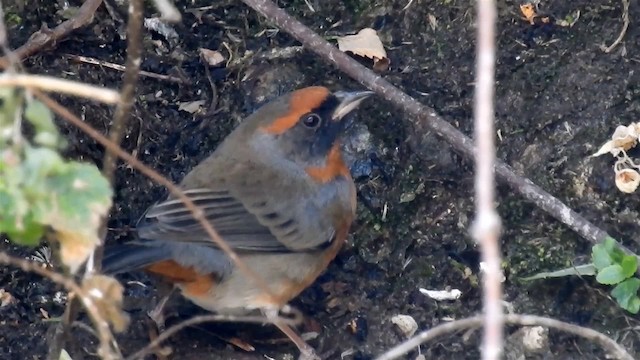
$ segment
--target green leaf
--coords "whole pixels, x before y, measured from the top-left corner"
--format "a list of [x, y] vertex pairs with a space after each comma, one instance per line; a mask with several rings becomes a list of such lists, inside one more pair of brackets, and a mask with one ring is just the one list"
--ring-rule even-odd
[[640, 298], [637, 296], [636, 296], [631, 299], [631, 300], [628, 307], [624, 308], [628, 311], [633, 314], [637, 314], [640, 310]]
[[613, 264], [604, 268], [597, 273], [596, 279], [600, 284], [611, 285], [617, 284], [625, 280], [624, 272], [622, 266], [617, 264]]
[[24, 114], [26, 119], [34, 126], [36, 133], [34, 137], [35, 143], [46, 147], [55, 148], [60, 147], [63, 143], [60, 139], [59, 132], [53, 121], [53, 115], [50, 109], [40, 101], [36, 100], [32, 100], [26, 105]]
[[57, 134], [56, 134], [49, 132], [41, 131], [36, 134], [34, 138], [34, 142], [40, 145], [47, 147], [55, 148], [55, 147], [59, 146], [60, 143]]
[[57, 128], [53, 122], [53, 115], [50, 109], [40, 101], [34, 99], [27, 104], [25, 108], [24, 116], [36, 129], [38, 131], [57, 132]]
[[34, 246], [38, 244], [44, 232], [44, 227], [34, 220], [33, 215], [28, 209], [28, 204], [19, 190], [7, 191], [0, 182], [0, 233], [6, 233], [12, 241], [20, 245], [30, 246]]
[[34, 211], [42, 223], [51, 226], [55, 231], [61, 246], [60, 255], [63, 262], [73, 273], [84, 262], [94, 248], [99, 243], [98, 230], [102, 217], [106, 215], [111, 205], [112, 190], [108, 182], [94, 165], [72, 162], [63, 165], [62, 169], [57, 169], [43, 180], [43, 187], [50, 196], [34, 205]]
[[616, 300], [621, 307], [627, 310], [632, 307], [633, 299], [638, 299], [637, 293], [640, 288], [640, 279], [636, 278], [631, 278], [622, 282], [615, 287], [611, 292], [611, 294]]
[[605, 248], [606, 248], [613, 262], [614, 263], [618, 263], [618, 264], [622, 262], [622, 259], [626, 254], [620, 249], [619, 245], [615, 239], [611, 237], [607, 237], [604, 241]]
[[622, 266], [625, 277], [628, 278], [634, 275], [637, 269], [637, 257], [634, 255], [625, 255], [622, 260], [620, 265]]
[[607, 251], [608, 252], [613, 252], [616, 247], [617, 247], [617, 241], [613, 238], [609, 236], [607, 237], [606, 237], [602, 243]]
[[550, 272], [541, 272], [531, 276], [523, 278], [522, 280], [527, 281], [535, 280], [540, 279], [552, 278], [572, 276], [578, 275], [583, 276], [592, 276], [596, 275], [596, 268], [594, 264], [590, 263], [589, 264], [579, 265], [558, 270]]
[[23, 222], [23, 230], [17, 230], [15, 229], [7, 230], [6, 233], [11, 240], [12, 241], [17, 244], [25, 246], [35, 246], [39, 244], [44, 234], [44, 227], [37, 223], [25, 219]]
[[[0, 90], [0, 136], [8, 136], [10, 137], [14, 129], [15, 113], [16, 107], [19, 102], [14, 88], [6, 87], [2, 87]], [[0, 141], [0, 149], [5, 145], [4, 141]], [[4, 140], [1, 137], [0, 140]]]
[[598, 270], [601, 270], [609, 265], [613, 264], [613, 260], [609, 254], [606, 244], [597, 244], [592, 247], [592, 259], [593, 263]]

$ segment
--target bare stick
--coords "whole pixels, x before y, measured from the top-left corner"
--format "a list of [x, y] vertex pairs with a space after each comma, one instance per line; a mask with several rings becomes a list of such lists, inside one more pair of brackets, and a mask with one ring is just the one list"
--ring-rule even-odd
[[616, 46], [620, 44], [626, 33], [629, 25], [629, 0], [622, 0], [623, 8], [623, 13], [622, 17], [623, 19], [623, 26], [618, 36], [614, 42], [608, 47], [602, 46], [602, 50], [606, 53], [610, 53]]
[[[375, 92], [401, 110], [414, 117], [411, 121], [413, 131], [419, 137], [432, 131], [449, 143], [457, 152], [471, 159], [474, 155], [475, 150], [472, 140], [462, 134], [454, 127], [441, 118], [434, 110], [422, 104], [336, 48], [314, 32], [279, 8], [270, 0], [243, 0], [243, 2], [260, 13], [299, 41], [309, 50], [319, 55], [319, 57], [334, 65], [346, 74]], [[499, 179], [505, 182], [515, 191], [572, 229], [592, 243], [599, 243], [609, 236], [606, 232], [596, 226], [528, 179], [521, 177], [514, 172], [511, 167], [501, 162], [496, 162], [495, 171]], [[620, 245], [628, 254], [634, 254], [627, 248]]]
[[[121, 96], [114, 113], [113, 118], [112, 125], [109, 131], [109, 138], [112, 143], [116, 144], [120, 144], [132, 109], [135, 98], [135, 89], [136, 83], [139, 77], [139, 70], [141, 62], [142, 48], [141, 44], [142, 38], [141, 32], [143, 13], [143, 4], [142, 0], [130, 0], [127, 28], [127, 54], [126, 67], [121, 92]], [[91, 254], [87, 262], [85, 276], [88, 276], [96, 271], [100, 271], [104, 250], [104, 242], [106, 238], [108, 215], [102, 219], [100, 230], [101, 245], [100, 243]], [[117, 166], [117, 157], [108, 147], [104, 156], [102, 174], [112, 185], [114, 184], [115, 170]]]
[[[44, 27], [32, 35], [26, 43], [14, 51], [15, 56], [21, 60], [30, 56], [36, 53], [46, 46], [50, 44], [58, 41], [73, 31], [88, 24], [93, 20], [93, 16], [103, 0], [85, 0], [74, 17], [61, 23], [57, 27], [52, 30]], [[0, 58], [0, 68], [6, 68], [10, 61], [5, 57]]]
[[118, 102], [120, 97], [117, 91], [110, 89], [74, 81], [47, 76], [40, 75], [10, 74], [5, 73], [0, 76], [0, 87], [17, 86], [22, 87], [39, 89], [50, 92], [57, 92], [86, 98], [109, 104], [114, 104]]
[[[595, 330], [550, 318], [532, 315], [509, 314], [504, 316], [504, 322], [511, 324], [525, 326], [541, 326], [552, 328], [582, 337], [601, 346], [612, 355], [621, 360], [634, 360], [633, 356], [619, 344], [604, 334]], [[483, 316], [477, 316], [438, 325], [419, 334], [379, 356], [376, 360], [390, 360], [395, 359], [412, 350], [424, 343], [434, 339], [454, 332], [476, 327], [482, 326], [483, 320]]]
[[[208, 322], [233, 322], [256, 323], [262, 323], [271, 322], [265, 316], [244, 316], [222, 315], [214, 314], [216, 315], [205, 315], [197, 316], [181, 322], [167, 329], [151, 342], [140, 350], [125, 359], [128, 360], [142, 359], [146, 355], [152, 352], [163, 342], [180, 331], [190, 326]], [[287, 324], [287, 320], [278, 320], [286, 322]]]
[[24, 259], [13, 257], [4, 252], [0, 251], [0, 263], [5, 265], [17, 267], [24, 271], [38, 274], [49, 279], [54, 282], [63, 286], [69, 291], [77, 295], [87, 311], [96, 329], [100, 343], [98, 352], [103, 359], [120, 359], [121, 355], [111, 346], [114, 340], [107, 320], [103, 319], [97, 306], [89, 295], [77, 284], [70, 278], [41, 266], [41, 264]]
[[[142, 0], [130, 0], [127, 28], [127, 57], [125, 65], [126, 66], [120, 100], [116, 108], [113, 118], [113, 124], [109, 131], [109, 140], [115, 144], [120, 144], [135, 98], [135, 89], [139, 76], [139, 71], [141, 62], [142, 50], [141, 42], [142, 38], [141, 32], [143, 15], [143, 4]], [[113, 183], [114, 172], [117, 162], [117, 158], [113, 152], [107, 148], [104, 160], [102, 173], [109, 182]]]
[[[66, 54], [65, 56], [75, 61], [88, 64], [97, 65], [119, 71], [125, 71], [125, 66], [118, 64], [90, 57], [78, 55], [70, 54]], [[172, 83], [187, 84], [188, 82], [183, 79], [173, 76], [161, 74], [140, 70], [138, 74], [142, 77], [146, 77], [153, 78], [158, 80], [172, 82]]]
[[484, 266], [483, 286], [484, 322], [483, 343], [481, 348], [483, 360], [498, 360], [501, 356], [503, 345], [502, 278], [500, 249], [499, 245], [500, 219], [495, 209], [494, 203], [495, 181], [493, 171], [495, 160], [494, 133], [494, 112], [493, 101], [494, 97], [495, 29], [496, 10], [494, 0], [478, 0], [477, 5], [477, 35], [476, 80], [474, 118], [476, 146], [475, 198], [476, 214], [471, 230], [473, 238], [480, 244]]
[[264, 280], [252, 270], [239, 258], [237, 254], [221, 237], [213, 227], [204, 217], [204, 213], [200, 207], [196, 206], [190, 198], [176, 185], [156, 171], [147, 166], [112, 142], [99, 132], [73, 114], [67, 109], [51, 98], [43, 93], [38, 91], [34, 91], [34, 95], [57, 114], [70, 123], [76, 126], [86, 133], [92, 138], [126, 162], [133, 168], [137, 170], [157, 183], [167, 188], [171, 194], [182, 201], [192, 214], [195, 220], [199, 222], [207, 234], [218, 247], [225, 252], [243, 274], [256, 284], [264, 294], [273, 297], [273, 294], [266, 284]]

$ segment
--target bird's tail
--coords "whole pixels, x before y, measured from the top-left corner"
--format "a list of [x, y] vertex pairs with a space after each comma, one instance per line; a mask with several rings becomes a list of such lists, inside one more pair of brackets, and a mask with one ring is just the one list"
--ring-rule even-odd
[[169, 259], [171, 255], [170, 251], [167, 247], [155, 244], [150, 245], [138, 242], [111, 246], [106, 247], [102, 263], [102, 269], [103, 273], [111, 275], [137, 270], [157, 262]]

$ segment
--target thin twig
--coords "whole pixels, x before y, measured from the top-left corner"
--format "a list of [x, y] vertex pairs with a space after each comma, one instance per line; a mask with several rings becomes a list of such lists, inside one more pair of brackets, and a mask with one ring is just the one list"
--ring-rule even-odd
[[[115, 144], [120, 144], [124, 131], [129, 119], [129, 114], [132, 110], [135, 98], [135, 92], [136, 84], [138, 80], [142, 53], [142, 36], [141, 32], [143, 19], [143, 0], [130, 0], [127, 27], [127, 58], [125, 64], [126, 69], [124, 75], [120, 101], [118, 103], [113, 116], [113, 124], [109, 131], [109, 140]], [[102, 174], [113, 184], [114, 171], [116, 167], [117, 158], [113, 152], [107, 148], [104, 160]]]
[[58, 92], [86, 98], [101, 102], [108, 104], [114, 104], [118, 102], [120, 97], [117, 91], [99, 86], [89, 85], [84, 83], [47, 76], [40, 75], [12, 74], [5, 73], [0, 76], [0, 87], [22, 87], [39, 89], [49, 92]]
[[[151, 342], [143, 348], [125, 359], [128, 360], [142, 359], [146, 355], [152, 352], [163, 342], [180, 331], [190, 326], [208, 322], [233, 322], [256, 323], [267, 323], [271, 321], [263, 316], [238, 316], [213, 314], [215, 315], [200, 315], [181, 322], [167, 329]], [[282, 320], [286, 323], [288, 321]]]
[[[59, 41], [73, 31], [90, 23], [93, 19], [95, 12], [102, 2], [102, 0], [86, 0], [78, 10], [74, 17], [61, 23], [52, 30], [47, 28], [46, 25], [38, 31], [33, 34], [26, 43], [14, 51], [15, 56], [21, 60], [26, 58], [36, 53], [49, 44]], [[7, 56], [0, 58], [0, 68], [6, 68], [10, 62]]]
[[[461, 133], [454, 127], [441, 118], [434, 110], [422, 104], [333, 46], [320, 36], [276, 6], [271, 0], [241, 0], [246, 4], [260, 13], [303, 44], [308, 49], [335, 66], [354, 79], [375, 92], [401, 110], [414, 117], [411, 121], [413, 132], [419, 138], [430, 132], [434, 132], [450, 144], [458, 152], [468, 158], [474, 157], [475, 149], [472, 140]], [[597, 227], [553, 196], [529, 180], [516, 174], [511, 167], [501, 162], [496, 162], [495, 171], [499, 179], [507, 183], [511, 188], [543, 210], [563, 223], [592, 243], [599, 243], [609, 236], [605, 231]], [[630, 250], [620, 244], [622, 249], [629, 254], [634, 254]], [[416, 147], [420, 149], [423, 140], [419, 140]]]
[[[582, 337], [601, 346], [612, 355], [621, 360], [633, 360], [634, 358], [630, 353], [619, 344], [604, 334], [595, 330], [546, 317], [532, 315], [510, 314], [504, 316], [505, 323], [524, 326], [543, 326], [548, 328], [552, 328]], [[463, 330], [482, 326], [483, 320], [483, 316], [477, 316], [438, 325], [419, 334], [379, 356], [375, 360], [389, 360], [396, 359], [426, 342], [450, 333]]]
[[63, 275], [50, 270], [37, 262], [33, 262], [28, 260], [14, 257], [0, 250], [0, 264], [17, 267], [24, 271], [37, 274], [47, 278], [56, 283], [65, 287], [68, 291], [76, 294], [84, 306], [96, 329], [100, 344], [98, 352], [104, 359], [121, 359], [121, 355], [111, 345], [114, 340], [109, 324], [106, 319], [103, 319], [97, 306], [88, 294], [72, 279]]
[[606, 47], [603, 44], [602, 49], [605, 53], [609, 53], [621, 42], [625, 35], [627, 31], [630, 22], [629, 17], [629, 0], [622, 0], [623, 8], [623, 16], [622, 14], [623, 22], [623, 26], [617, 38], [610, 46]]
[[500, 219], [494, 205], [495, 181], [493, 171], [495, 159], [494, 132], [494, 105], [495, 39], [495, 29], [496, 9], [494, 0], [479, 0], [477, 4], [477, 36], [476, 79], [474, 119], [476, 146], [475, 198], [476, 214], [472, 227], [472, 236], [481, 246], [482, 257], [484, 265], [483, 279], [484, 330], [483, 335], [482, 360], [498, 360], [501, 356], [503, 345], [502, 278], [500, 248], [498, 243], [500, 231]]
[[77, 316], [82, 305], [74, 294], [70, 293], [68, 297], [67, 303], [60, 323], [56, 325], [54, 330], [53, 335], [50, 339], [48, 346], [48, 351], [47, 360], [59, 360], [61, 352], [65, 348], [66, 342], [72, 326], [71, 325], [77, 317]]
[[79, 128], [92, 138], [115, 154], [134, 168], [157, 183], [167, 188], [171, 194], [182, 201], [187, 209], [191, 212], [194, 219], [199, 222], [207, 234], [220, 249], [225, 252], [243, 274], [256, 284], [265, 295], [273, 296], [272, 291], [268, 287], [263, 279], [252, 270], [239, 258], [237, 254], [220, 236], [210, 223], [204, 218], [204, 214], [201, 208], [195, 205], [191, 199], [175, 184], [122, 149], [92, 127], [84, 122], [59, 103], [43, 93], [38, 91], [33, 91], [35, 96], [54, 111], [58, 115], [70, 123]]
[[[143, 0], [130, 0], [127, 28], [127, 51], [126, 68], [124, 76], [120, 99], [115, 110], [113, 117], [112, 125], [109, 131], [109, 140], [115, 144], [120, 144], [124, 134], [135, 99], [135, 89], [139, 76], [139, 70], [141, 62], [142, 50], [142, 37], [141, 33], [143, 17]], [[102, 241], [94, 250], [91, 254], [87, 263], [85, 276], [100, 271], [104, 248], [104, 242], [106, 237], [108, 216], [105, 216], [102, 220], [100, 231]], [[102, 174], [109, 182], [113, 186], [114, 182], [115, 172], [117, 165], [117, 157], [108, 147], [104, 156]]]
[[[117, 64], [102, 60], [97, 59], [90, 57], [71, 54], [64, 55], [74, 61], [93, 65], [97, 65], [119, 71], [125, 71], [126, 67], [123, 65]], [[181, 84], [185, 84], [189, 83], [186, 80], [173, 76], [161, 74], [140, 70], [138, 74], [142, 77], [146, 77], [153, 78], [158, 80]]]

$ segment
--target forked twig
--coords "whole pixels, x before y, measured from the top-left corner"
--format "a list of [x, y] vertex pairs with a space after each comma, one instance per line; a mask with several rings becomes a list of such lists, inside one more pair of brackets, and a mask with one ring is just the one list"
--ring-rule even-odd
[[[33, 34], [26, 43], [13, 52], [15, 57], [20, 60], [28, 57], [36, 53], [46, 46], [60, 40], [75, 30], [90, 23], [98, 7], [102, 4], [102, 0], [86, 0], [78, 10], [74, 17], [61, 23], [53, 29], [49, 29], [45, 26]], [[10, 62], [7, 56], [0, 58], [0, 68], [6, 68]]]
[[[604, 334], [593, 329], [572, 324], [551, 318], [531, 315], [510, 314], [504, 316], [505, 323], [524, 326], [541, 326], [556, 329], [582, 337], [600, 345], [612, 355], [621, 360], [633, 360], [634, 358], [631, 354], [615, 341]], [[395, 359], [412, 350], [423, 343], [454, 332], [476, 327], [482, 326], [483, 320], [483, 316], [476, 316], [438, 325], [417, 335], [377, 357], [376, 360], [390, 360]]]
[[76, 294], [79, 298], [90, 317], [97, 331], [97, 335], [100, 341], [98, 353], [106, 360], [122, 358], [117, 349], [115, 349], [110, 345], [115, 341], [107, 320], [102, 318], [100, 311], [95, 303], [87, 293], [72, 279], [43, 267], [38, 263], [11, 256], [0, 250], [0, 264], [17, 267], [26, 272], [35, 273], [47, 278], [56, 283], [65, 287], [68, 291]]

